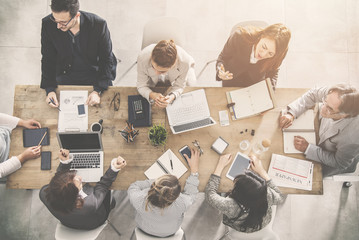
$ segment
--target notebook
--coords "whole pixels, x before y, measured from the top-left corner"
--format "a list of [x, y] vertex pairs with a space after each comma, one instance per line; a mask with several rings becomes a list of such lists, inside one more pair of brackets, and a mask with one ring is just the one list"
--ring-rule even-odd
[[177, 98], [174, 102], [166, 107], [166, 110], [170, 127], [173, 133], [176, 134], [193, 130], [209, 126], [216, 124], [216, 123], [210, 115], [209, 108], [204, 89], [200, 89], [183, 94]]
[[[316, 138], [314, 126], [314, 111], [311, 109], [309, 109], [292, 122], [294, 123], [289, 127], [283, 130], [284, 153], [303, 153], [294, 148], [294, 136], [301, 136], [309, 142], [307, 143], [316, 144]], [[284, 113], [282, 110], [282, 114]]]
[[128, 121], [134, 125], [134, 127], [150, 126], [152, 125], [151, 108], [151, 107], [148, 101], [140, 95], [129, 95], [128, 98]]
[[57, 132], [57, 138], [61, 149], [62, 148], [68, 149], [73, 156], [73, 160], [71, 163], [71, 169], [77, 170], [77, 174], [83, 178], [83, 182], [98, 182], [103, 174], [103, 148], [102, 143], [101, 136], [100, 132]]
[[[23, 129], [23, 146], [27, 148], [28, 147], [37, 146], [40, 142], [43, 137], [43, 136], [45, 137], [44, 138], [41, 143], [42, 147], [43, 146], [49, 145], [49, 129], [47, 128], [40, 128], [38, 129]], [[44, 136], [44, 135], [46, 131], [47, 132], [47, 134]]]
[[235, 120], [253, 116], [261, 113], [268, 110], [275, 108], [276, 104], [273, 89], [269, 78], [261, 81], [248, 87], [230, 91], [226, 93], [228, 103], [235, 103], [234, 106], [230, 107], [230, 112], [233, 120]]
[[[149, 168], [144, 173], [148, 179], [156, 179], [166, 174], [170, 174], [175, 175], [178, 179], [188, 170], [185, 166], [169, 148], [159, 159], [157, 159], [155, 163]], [[170, 159], [172, 159], [172, 163], [173, 169], [173, 171], [171, 167], [171, 163]]]

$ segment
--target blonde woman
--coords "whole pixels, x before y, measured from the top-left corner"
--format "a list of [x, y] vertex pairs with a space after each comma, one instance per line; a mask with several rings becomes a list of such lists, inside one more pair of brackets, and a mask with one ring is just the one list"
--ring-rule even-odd
[[199, 151], [191, 149], [191, 159], [186, 154], [185, 156], [189, 164], [191, 173], [189, 177], [187, 178], [183, 193], [181, 193], [181, 186], [176, 176], [170, 175], [164, 175], [155, 180], [136, 181], [135, 183], [131, 184], [128, 190], [128, 194], [132, 205], [137, 211], [135, 220], [138, 228], [150, 235], [158, 237], [167, 237], [176, 233], [179, 229], [182, 223], [185, 211], [194, 203], [198, 188], [199, 182], [198, 177]]

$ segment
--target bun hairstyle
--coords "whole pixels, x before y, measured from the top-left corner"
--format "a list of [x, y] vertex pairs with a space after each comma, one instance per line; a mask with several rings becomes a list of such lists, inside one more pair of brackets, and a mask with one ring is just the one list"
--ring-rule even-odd
[[245, 220], [241, 226], [244, 230], [247, 228], [255, 228], [253, 229], [261, 228], [263, 220], [266, 214], [268, 209], [267, 192], [267, 185], [265, 180], [254, 173], [250, 171], [246, 171], [245, 174], [238, 175], [234, 180], [234, 186], [232, 190], [228, 196], [236, 201], [238, 205], [245, 209], [242, 211], [249, 213]]
[[148, 193], [145, 210], [148, 211], [148, 209], [149, 205], [163, 209], [169, 206], [177, 199], [180, 194], [181, 190], [181, 187], [178, 180], [176, 176], [170, 175], [169, 174], [160, 177], [153, 182], [150, 189]]
[[358, 115], [359, 113], [359, 92], [353, 87], [347, 84], [336, 84], [329, 89], [328, 94], [334, 92], [338, 93], [339, 96], [342, 101], [341, 105], [339, 107], [340, 112], [346, 114], [350, 117], [354, 117]]
[[153, 49], [151, 59], [159, 66], [163, 68], [168, 68], [172, 67], [175, 63], [177, 58], [177, 51], [176, 46], [173, 40], [169, 40], [163, 40], [158, 43]]

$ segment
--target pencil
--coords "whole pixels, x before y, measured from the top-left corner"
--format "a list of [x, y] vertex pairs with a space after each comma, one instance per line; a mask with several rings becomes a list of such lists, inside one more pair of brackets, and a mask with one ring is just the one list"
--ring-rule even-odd
[[39, 146], [40, 146], [43, 140], [47, 133], [47, 131], [46, 131], [40, 141], [38, 145]]

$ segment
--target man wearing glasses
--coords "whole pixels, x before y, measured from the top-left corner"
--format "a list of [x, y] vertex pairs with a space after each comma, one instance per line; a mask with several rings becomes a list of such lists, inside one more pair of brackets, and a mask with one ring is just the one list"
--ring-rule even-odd
[[[180, 47], [175, 45], [174, 40], [162, 40], [157, 45], [152, 44], [143, 49], [139, 55], [137, 61], [137, 68], [138, 76], [136, 85], [139, 93], [151, 103], [153, 103], [157, 106], [163, 108], [167, 107], [168, 104], [173, 102], [183, 91], [186, 85], [192, 85], [196, 80], [194, 69], [194, 59]], [[160, 93], [151, 90], [154, 86], [170, 86], [169, 93], [165, 96]]]
[[317, 103], [319, 103], [320, 111], [319, 117], [320, 121], [319, 136], [319, 141], [318, 146], [308, 143], [302, 136], [296, 136], [294, 140], [294, 145], [296, 149], [304, 153], [307, 159], [317, 161], [323, 164], [323, 172], [324, 176], [328, 176], [345, 172], [354, 172], [359, 155], [359, 92], [354, 88], [346, 84], [337, 84], [330, 88], [324, 87], [312, 89], [296, 100], [287, 106], [288, 110], [279, 120], [279, 124], [281, 128], [287, 128], [293, 123], [294, 119], [298, 117], [308, 109], [312, 108]]
[[100, 94], [110, 86], [115, 78], [117, 62], [112, 50], [112, 44], [109, 31], [106, 22], [95, 14], [79, 11], [79, 4], [78, 0], [51, 0], [51, 14], [42, 19], [41, 45], [42, 61], [42, 67], [41, 88], [45, 89], [47, 94], [46, 103], [53, 107], [58, 107], [58, 102], [55, 91], [58, 85], [93, 85], [94, 89], [88, 98], [86, 103], [92, 106], [100, 103]]

